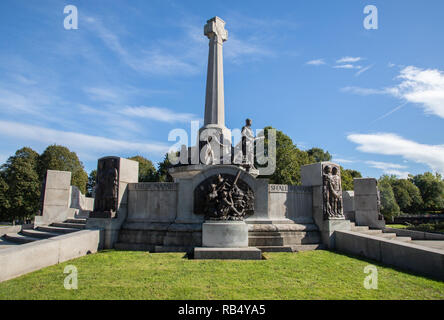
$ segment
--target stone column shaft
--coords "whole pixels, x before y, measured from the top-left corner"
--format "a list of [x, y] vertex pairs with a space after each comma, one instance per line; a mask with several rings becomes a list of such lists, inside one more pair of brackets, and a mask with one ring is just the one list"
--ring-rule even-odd
[[223, 64], [223, 52], [222, 41], [218, 41], [217, 36], [210, 38], [209, 48], [208, 67], [207, 74], [206, 95], [205, 110], [204, 125], [212, 124], [216, 124], [222, 127], [225, 126], [224, 111], [224, 87]]

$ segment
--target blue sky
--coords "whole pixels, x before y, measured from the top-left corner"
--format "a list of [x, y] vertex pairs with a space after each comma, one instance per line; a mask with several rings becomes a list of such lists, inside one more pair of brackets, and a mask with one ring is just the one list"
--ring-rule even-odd
[[[96, 0], [47, 1], [1, 0], [0, 6], [0, 163], [4, 161], [20, 147], [29, 146], [41, 153], [47, 145], [55, 143], [65, 145], [78, 154], [88, 171], [96, 167], [96, 159], [106, 155], [130, 156], [140, 154], [156, 162], [161, 160], [165, 152], [174, 142], [168, 141], [168, 133], [177, 127], [190, 131], [190, 121], [203, 119], [208, 42], [202, 32], [207, 19], [216, 15], [225, 20], [230, 37], [224, 45], [226, 127], [240, 129], [246, 117], [252, 117], [255, 129], [271, 125], [289, 135], [300, 148], [322, 147], [332, 153], [335, 160], [345, 167], [360, 170], [364, 175], [377, 177], [385, 173], [402, 176], [429, 171], [444, 172], [444, 43], [442, 35], [444, 28], [444, 2], [440, 0], [414, 1], [303, 0], [295, 1], [168, 1], [138, 0], [128, 1]], [[78, 30], [64, 30], [64, 5], [75, 5], [78, 10]], [[363, 25], [365, 6], [370, 4], [378, 8], [378, 30], [366, 30]]]

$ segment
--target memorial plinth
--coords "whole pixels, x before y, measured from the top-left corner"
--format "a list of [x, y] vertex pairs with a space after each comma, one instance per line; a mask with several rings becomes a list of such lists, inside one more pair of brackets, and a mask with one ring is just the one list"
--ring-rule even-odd
[[194, 259], [221, 259], [254, 260], [260, 260], [262, 255], [259, 249], [252, 247], [248, 247], [248, 225], [243, 221], [208, 221], [203, 224], [202, 231], [202, 243], [203, 247], [199, 248], [195, 248], [194, 255]]

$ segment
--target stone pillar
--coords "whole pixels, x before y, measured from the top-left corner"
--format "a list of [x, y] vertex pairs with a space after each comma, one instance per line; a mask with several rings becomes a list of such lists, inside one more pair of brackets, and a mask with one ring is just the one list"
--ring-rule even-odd
[[380, 213], [380, 204], [379, 191], [377, 185], [377, 180], [373, 178], [354, 178], [355, 212], [355, 217], [356, 225], [361, 226], [369, 226], [370, 228], [374, 228], [381, 229], [385, 228], [385, 222], [383, 217]]
[[98, 167], [97, 171], [98, 183], [96, 187], [96, 195], [94, 203], [94, 212], [91, 213], [87, 223], [87, 228], [98, 228], [104, 230], [101, 241], [101, 245], [106, 249], [113, 248], [114, 244], [118, 238], [118, 233], [127, 216], [128, 206], [128, 183], [138, 183], [138, 169], [139, 165], [137, 161], [116, 157], [105, 157], [98, 160]]
[[105, 157], [98, 160], [98, 164], [97, 175], [96, 194], [94, 206], [94, 211], [91, 215], [92, 218], [115, 218], [118, 213], [126, 215], [127, 211], [127, 187], [128, 183], [138, 183], [138, 162], [118, 157]]
[[204, 125], [208, 125], [213, 124], [221, 127], [225, 127], [224, 108], [224, 88], [223, 65], [223, 44], [228, 38], [228, 33], [225, 29], [225, 22], [217, 16], [207, 21], [207, 22], [204, 28], [204, 34], [210, 39], [209, 44], [209, 51], [207, 77], [206, 90], [205, 112]]
[[[337, 230], [351, 230], [350, 221], [345, 219], [343, 212], [342, 191], [340, 177], [340, 166], [331, 162], [320, 162], [313, 164], [301, 167], [301, 177], [303, 186], [312, 187], [313, 193], [313, 218], [320, 231], [323, 244], [330, 248], [334, 248], [334, 242], [335, 238], [334, 233]], [[330, 188], [335, 187], [339, 184], [340, 189], [333, 192]], [[340, 201], [336, 198], [340, 194]], [[332, 210], [333, 206], [337, 210]], [[336, 217], [333, 213], [337, 213]], [[339, 181], [337, 180], [339, 176]]]
[[[223, 163], [228, 164], [231, 162], [231, 131], [225, 127], [224, 85], [223, 68], [223, 44], [228, 38], [228, 33], [225, 29], [225, 22], [217, 16], [207, 21], [204, 29], [204, 33], [209, 39], [209, 49], [206, 92], [204, 125], [199, 131], [199, 150], [202, 150], [208, 144], [209, 136], [217, 141], [211, 141], [211, 147], [216, 159], [207, 164], [220, 164], [220, 158], [223, 158]], [[203, 159], [200, 160], [204, 163]]]
[[355, 223], [355, 216], [354, 191], [343, 191], [342, 196], [343, 194], [343, 205], [344, 215], [348, 221], [349, 220]]
[[55, 222], [64, 222], [69, 216], [70, 212], [69, 207], [70, 207], [71, 189], [71, 172], [63, 171], [48, 170], [47, 172], [42, 190], [42, 216], [35, 216], [35, 225], [46, 225]]

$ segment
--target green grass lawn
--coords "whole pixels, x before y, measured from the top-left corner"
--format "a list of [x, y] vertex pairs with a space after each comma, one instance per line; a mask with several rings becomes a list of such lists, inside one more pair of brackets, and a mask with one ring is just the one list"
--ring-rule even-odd
[[[144, 252], [124, 252], [111, 250], [98, 253], [46, 268], [0, 284], [0, 299], [197, 299], [392, 299], [444, 299], [444, 282], [437, 281], [403, 272], [374, 263], [378, 267], [379, 281], [379, 290], [366, 290], [363, 286], [365, 275], [363, 269], [371, 262], [328, 251], [316, 251], [293, 254], [289, 253], [281, 253], [265, 254], [267, 260], [255, 261], [203, 261], [186, 259], [182, 253], [152, 254]], [[64, 267], [72, 264], [78, 268], [78, 290], [64, 290]]]
[[407, 229], [408, 227], [407, 225], [397, 224], [391, 224], [387, 225], [387, 227], [397, 229]]

